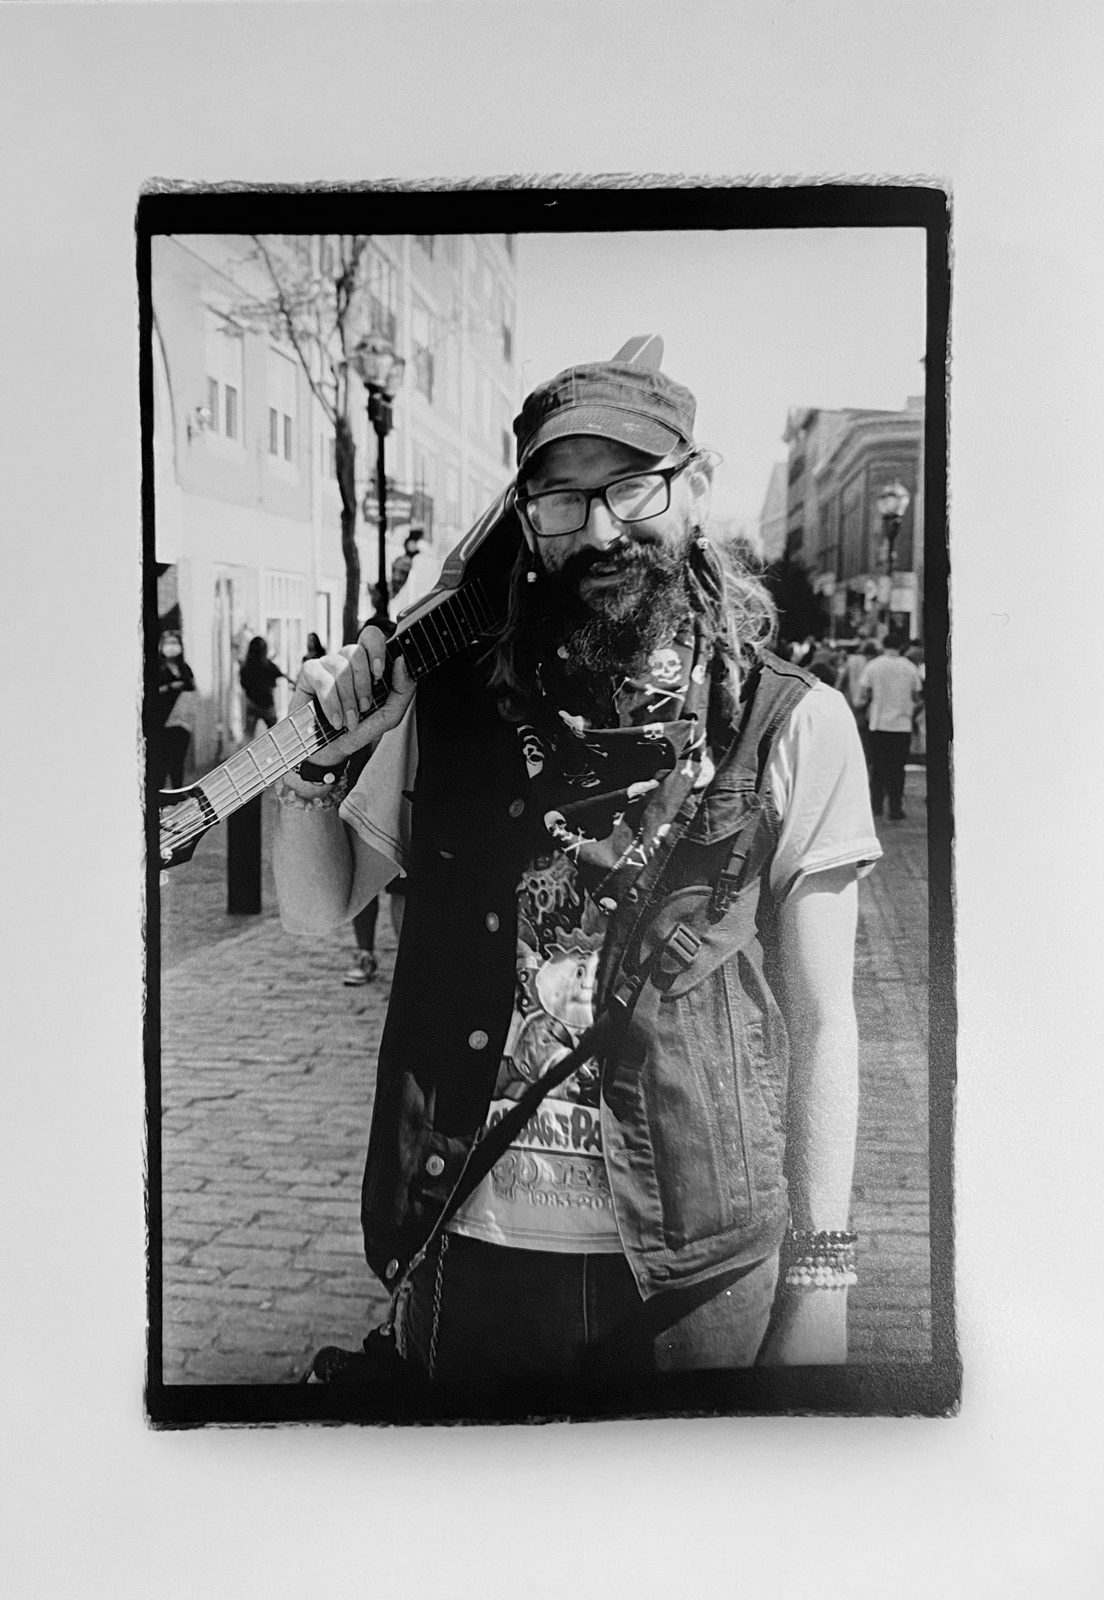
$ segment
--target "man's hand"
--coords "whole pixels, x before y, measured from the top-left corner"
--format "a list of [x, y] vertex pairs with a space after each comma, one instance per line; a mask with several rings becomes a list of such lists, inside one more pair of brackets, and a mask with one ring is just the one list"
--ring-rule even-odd
[[374, 685], [383, 678], [385, 637], [375, 628], [365, 628], [356, 644], [343, 646], [338, 652], [304, 662], [291, 698], [292, 711], [316, 697], [323, 715], [332, 727], [348, 730], [311, 758], [317, 766], [335, 765], [376, 740], [402, 720], [413, 696], [415, 686], [400, 656], [395, 663], [391, 691], [383, 705], [368, 715]]
[[775, 1323], [762, 1359], [762, 1365], [777, 1366], [844, 1364], [847, 1358], [847, 1292], [843, 1289], [789, 1289], [781, 1285]]

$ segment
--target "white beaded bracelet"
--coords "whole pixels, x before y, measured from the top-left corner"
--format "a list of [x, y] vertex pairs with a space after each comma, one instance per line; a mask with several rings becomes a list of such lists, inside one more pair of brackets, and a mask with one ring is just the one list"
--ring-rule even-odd
[[348, 790], [347, 778], [342, 777], [334, 785], [323, 787], [319, 786], [320, 792], [313, 795], [302, 795], [290, 787], [286, 780], [281, 780], [276, 789], [276, 796], [279, 806], [300, 810], [333, 809], [340, 805]]

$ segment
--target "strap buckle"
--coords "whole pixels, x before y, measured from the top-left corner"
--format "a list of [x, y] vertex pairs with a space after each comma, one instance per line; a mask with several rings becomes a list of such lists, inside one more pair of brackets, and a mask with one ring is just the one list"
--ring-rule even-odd
[[658, 951], [658, 965], [665, 975], [672, 978], [690, 967], [700, 950], [702, 941], [684, 924], [678, 923]]

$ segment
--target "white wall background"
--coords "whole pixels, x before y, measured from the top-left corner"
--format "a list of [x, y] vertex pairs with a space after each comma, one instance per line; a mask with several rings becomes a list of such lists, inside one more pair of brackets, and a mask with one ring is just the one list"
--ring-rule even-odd
[[[1094, 3], [758, 2], [455, 4], [27, 5], [0, 11], [0, 200], [5, 692], [27, 717], [0, 790], [4, 860], [5, 1097], [4, 1540], [19, 1596], [130, 1596], [563, 1595], [1090, 1596], [1100, 1583], [1101, 1271], [1097, 1256], [1101, 1106], [1100, 916], [1102, 427], [1100, 12]], [[139, 522], [133, 212], [140, 185], [153, 175], [260, 181], [585, 171], [939, 176], [956, 194], [952, 498], [960, 991], [958, 1224], [964, 1407], [955, 1421], [773, 1419], [490, 1430], [250, 1430], [157, 1434], [143, 1427], [139, 796], [135, 773]]]

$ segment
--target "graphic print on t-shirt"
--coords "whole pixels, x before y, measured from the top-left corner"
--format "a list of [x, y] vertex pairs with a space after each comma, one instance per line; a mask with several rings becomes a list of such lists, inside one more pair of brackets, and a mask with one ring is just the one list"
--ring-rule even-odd
[[[679, 639], [651, 656], [645, 676], [624, 681], [612, 697], [617, 727], [598, 727], [578, 705], [553, 702], [545, 722], [518, 728], [535, 806], [547, 831], [547, 849], [529, 863], [518, 887], [517, 973], [514, 1010], [486, 1123], [491, 1127], [534, 1081], [571, 1050], [593, 1019], [595, 983], [608, 920], [603, 885], [625, 861], [643, 867], [662, 832], [644, 827], [645, 803], [680, 761], [702, 759], [696, 723], [679, 720], [694, 668], [692, 640]], [[554, 1250], [617, 1251], [620, 1247], [601, 1142], [598, 1061], [591, 1060], [549, 1094], [458, 1216], [457, 1229], [494, 1242]]]

